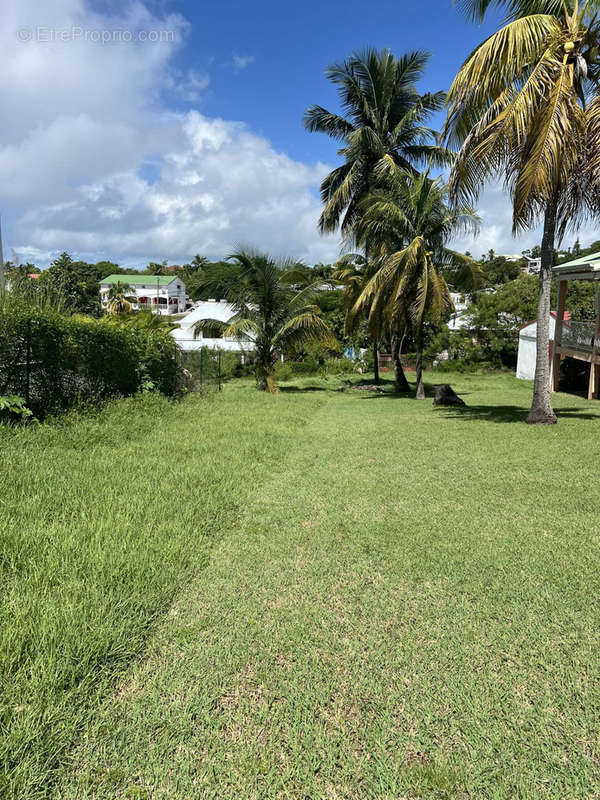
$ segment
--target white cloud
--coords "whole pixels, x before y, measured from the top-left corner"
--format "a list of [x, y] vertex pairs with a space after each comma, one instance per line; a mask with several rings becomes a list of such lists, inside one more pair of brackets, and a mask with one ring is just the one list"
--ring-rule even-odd
[[335, 239], [321, 239], [316, 232], [319, 204], [312, 190], [329, 170], [325, 165], [307, 166], [277, 152], [267, 140], [254, 134], [241, 124], [208, 118], [195, 111], [171, 118], [171, 124], [179, 129], [175, 147], [164, 152], [157, 180], [150, 184], [132, 169], [123, 170], [77, 188], [69, 201], [39, 207], [23, 216], [19, 227], [29, 232], [36, 246], [45, 252], [60, 249], [67, 240], [75, 251], [120, 253], [129, 261], [151, 254], [153, 258], [180, 261], [196, 253], [223, 254], [239, 243], [263, 247], [280, 254], [291, 254], [312, 261], [330, 258], [338, 252]]
[[[456, 240], [452, 246], [462, 252], [468, 250], [477, 258], [492, 249], [498, 254], [518, 254], [541, 243], [542, 233], [541, 224], [529, 231], [520, 233], [515, 237], [512, 233], [512, 209], [510, 200], [501, 183], [486, 186], [476, 207], [481, 218], [481, 229], [478, 237], [464, 236]], [[567, 235], [560, 247], [570, 246], [578, 236], [584, 245], [600, 237], [600, 232], [592, 226], [586, 226], [578, 233]]]
[[[180, 15], [155, 16], [142, 4], [136, 1], [117, 16], [95, 13], [84, 0], [57, 0], [50, 9], [42, 0], [5, 0], [0, 15], [5, 72], [0, 87], [0, 104], [4, 110], [0, 154], [0, 208], [6, 221], [6, 248], [14, 247], [23, 260], [38, 258], [43, 264], [57, 251], [66, 249], [78, 256], [118, 259], [121, 263], [142, 263], [148, 259], [182, 261], [198, 251], [213, 257], [226, 253], [238, 242], [315, 261], [334, 259], [339, 249], [335, 238], [322, 239], [315, 228], [320, 209], [316, 190], [328, 167], [301, 163], [274, 149], [270, 142], [238, 122], [212, 118], [193, 112], [172, 113], [166, 104], [171, 95], [196, 104], [210, 83], [209, 75], [193, 69], [183, 73], [174, 67], [174, 57], [188, 33], [188, 24]], [[15, 30], [42, 24], [57, 29], [174, 31], [170, 41], [96, 44], [80, 40], [61, 42], [17, 41]], [[251, 56], [236, 56], [239, 69], [251, 63]]]
[[255, 61], [255, 57], [250, 55], [245, 56], [234, 54], [232, 61], [234, 72], [238, 73], [245, 69], [249, 66]]

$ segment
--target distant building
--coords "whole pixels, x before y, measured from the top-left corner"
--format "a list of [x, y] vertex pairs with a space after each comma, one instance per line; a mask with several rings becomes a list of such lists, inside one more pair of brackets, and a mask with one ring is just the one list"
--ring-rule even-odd
[[254, 343], [250, 338], [242, 341], [234, 337], [225, 337], [217, 330], [199, 332], [195, 338], [194, 329], [199, 322], [206, 320], [215, 320], [221, 323], [227, 323], [233, 317], [235, 312], [233, 307], [225, 301], [211, 300], [196, 303], [194, 309], [179, 321], [179, 326], [171, 332], [180, 349], [186, 352], [196, 351], [206, 347], [208, 348], [240, 352], [254, 349]]
[[148, 310], [164, 315], [183, 313], [186, 309], [187, 298], [185, 285], [179, 277], [171, 275], [167, 276], [160, 276], [144, 275], [139, 274], [116, 274], [110, 275], [100, 281], [100, 295], [102, 307], [106, 308], [109, 301], [109, 292], [111, 287], [118, 283], [124, 284], [130, 287], [129, 295], [135, 297], [134, 310]]
[[466, 314], [468, 306], [465, 295], [460, 293], [451, 292], [451, 297], [455, 310], [447, 324], [449, 329], [453, 332], [462, 328], [469, 328], [471, 324], [470, 315]]
[[541, 269], [541, 257], [534, 258], [527, 256], [523, 256], [524, 263], [521, 267], [521, 272], [525, 274], [539, 274]]

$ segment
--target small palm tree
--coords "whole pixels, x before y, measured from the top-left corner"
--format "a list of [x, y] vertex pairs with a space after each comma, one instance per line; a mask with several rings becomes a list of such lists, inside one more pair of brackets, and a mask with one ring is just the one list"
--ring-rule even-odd
[[137, 298], [131, 294], [134, 291], [131, 286], [123, 282], [118, 281], [110, 286], [107, 295], [107, 310], [109, 314], [117, 314], [130, 313], [133, 309], [133, 305], [137, 302]]
[[229, 257], [237, 267], [235, 279], [221, 289], [221, 293], [232, 306], [234, 314], [227, 324], [215, 319], [203, 319], [195, 327], [195, 335], [204, 330], [219, 330], [226, 336], [235, 337], [242, 341], [252, 340], [254, 348], [256, 377], [258, 388], [275, 394], [277, 390], [274, 371], [278, 356], [290, 349], [298, 349], [309, 345], [320, 344], [334, 348], [338, 345], [335, 337], [327, 322], [323, 318], [320, 309], [313, 303], [315, 286], [311, 285], [298, 292], [292, 288], [297, 273], [292, 262], [279, 263], [263, 253], [240, 251]]
[[427, 171], [416, 176], [412, 171], [399, 172], [387, 179], [382, 187], [365, 199], [360, 221], [355, 228], [355, 237], [360, 241], [368, 238], [372, 243], [378, 267], [364, 288], [351, 311], [351, 315], [360, 314], [365, 308], [369, 308], [369, 324], [379, 326], [384, 319], [392, 330], [411, 331], [415, 340], [417, 355], [417, 399], [425, 398], [422, 376], [423, 324], [426, 319], [438, 324], [453, 307], [448, 285], [442, 271], [453, 276], [455, 286], [471, 291], [482, 283], [481, 267], [474, 260], [448, 249], [447, 242], [459, 231], [477, 228], [479, 220], [472, 208], [465, 206], [451, 208], [448, 203], [448, 187], [441, 178], [432, 179]]
[[587, 215], [598, 214], [598, 180], [600, 176], [600, 97], [598, 92], [600, 32], [597, 0], [580, 3], [576, 0], [461, 0], [461, 5], [472, 18], [481, 20], [491, 6], [502, 7], [507, 11], [507, 24], [481, 44], [463, 64], [449, 92], [448, 140], [461, 148], [451, 178], [454, 197], [474, 202], [486, 179], [502, 173], [512, 196], [514, 232], [533, 227], [540, 218], [545, 222], [542, 241], [537, 326], [537, 358], [532, 407], [527, 421], [531, 423], [556, 423], [550, 399], [548, 347], [551, 280], [555, 241]]

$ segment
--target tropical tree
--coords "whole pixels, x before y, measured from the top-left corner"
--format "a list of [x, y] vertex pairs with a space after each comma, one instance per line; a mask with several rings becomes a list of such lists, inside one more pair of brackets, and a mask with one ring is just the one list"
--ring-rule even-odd
[[[415, 83], [422, 77], [429, 55], [418, 50], [397, 58], [388, 50], [367, 49], [352, 55], [342, 63], [333, 63], [326, 71], [326, 77], [337, 86], [343, 115], [331, 112], [319, 105], [313, 105], [305, 112], [304, 125], [310, 131], [325, 133], [343, 145], [339, 152], [345, 162], [326, 176], [321, 185], [322, 212], [318, 223], [321, 233], [332, 232], [340, 228], [343, 234], [348, 235], [360, 217], [362, 202], [382, 176], [398, 168], [415, 170], [433, 159], [437, 164], [444, 165], [450, 162], [451, 154], [437, 143], [437, 134], [427, 125], [433, 113], [443, 108], [445, 97], [443, 92], [419, 94]], [[374, 338], [374, 361], [377, 366], [378, 342]], [[369, 241], [364, 241], [365, 255], [369, 261]]]
[[450, 179], [454, 198], [473, 203], [484, 183], [494, 175], [503, 175], [513, 203], [513, 232], [531, 228], [543, 219], [537, 326], [537, 359], [532, 406], [527, 421], [531, 423], [556, 423], [550, 399], [550, 372], [548, 354], [550, 291], [555, 241], [587, 215], [598, 213], [598, 179], [600, 175], [600, 99], [598, 95], [600, 25], [596, 16], [600, 3], [592, 0], [580, 5], [577, 0], [461, 0], [462, 7], [473, 19], [481, 20], [492, 6], [506, 9], [506, 23], [471, 54], [457, 74], [448, 96], [449, 110], [447, 128], [448, 142], [461, 148]]
[[195, 337], [202, 330], [220, 331], [226, 336], [253, 343], [257, 384], [261, 390], [276, 393], [277, 389], [274, 372], [278, 356], [288, 350], [319, 344], [336, 348], [337, 342], [329, 326], [323, 318], [320, 310], [314, 303], [315, 285], [309, 286], [297, 292], [293, 287], [297, 273], [294, 262], [278, 262], [265, 254], [241, 250], [228, 258], [237, 266], [236, 277], [225, 285], [220, 283], [221, 294], [233, 307], [233, 317], [226, 323], [213, 319], [202, 320], [194, 327]]
[[420, 174], [405, 170], [388, 176], [384, 184], [365, 198], [360, 220], [355, 227], [354, 235], [359, 243], [367, 238], [371, 242], [378, 267], [358, 297], [350, 313], [351, 318], [368, 308], [370, 325], [379, 326], [383, 319], [392, 331], [411, 332], [415, 341], [417, 357], [416, 364], [417, 398], [422, 400], [425, 396], [422, 376], [423, 326], [426, 320], [439, 324], [444, 316], [454, 308], [445, 275], [451, 277], [454, 288], [461, 291], [471, 291], [481, 284], [483, 277], [479, 263], [448, 248], [447, 242], [460, 231], [477, 229], [479, 220], [473, 209], [467, 206], [450, 207], [448, 203], [448, 186], [441, 177], [431, 179], [428, 170]]
[[137, 299], [132, 293], [134, 291], [130, 285], [124, 282], [118, 281], [109, 287], [107, 295], [107, 310], [109, 314], [120, 314], [133, 312], [133, 305]]
[[96, 315], [100, 313], [98, 273], [95, 265], [79, 261], [74, 261], [68, 253], [64, 252], [52, 262], [48, 269], [44, 270], [36, 281], [40, 286], [44, 286], [49, 294], [61, 295], [72, 310], [80, 313]]

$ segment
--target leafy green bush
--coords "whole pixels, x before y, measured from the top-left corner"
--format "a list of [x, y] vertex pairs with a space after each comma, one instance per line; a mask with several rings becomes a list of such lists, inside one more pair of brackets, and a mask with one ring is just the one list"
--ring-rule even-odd
[[24, 398], [13, 395], [7, 396], [0, 396], [0, 423], [7, 423], [24, 422], [31, 418], [32, 414], [31, 410], [27, 408]]
[[[518, 329], [496, 327], [492, 329], [485, 329], [449, 331], [445, 329], [431, 339], [423, 356], [427, 364], [435, 363], [436, 367], [441, 369], [471, 371], [478, 369], [494, 370], [503, 369], [512, 369], [516, 364], [518, 345]], [[447, 359], [438, 357], [443, 353], [447, 355]]]
[[328, 375], [343, 374], [355, 372], [359, 362], [343, 357], [327, 359], [319, 368], [319, 373], [323, 375]]
[[66, 316], [52, 310], [26, 305], [6, 304], [0, 315], [0, 395], [14, 394], [25, 398], [26, 404], [37, 417], [95, 399], [134, 394], [150, 381], [158, 391], [170, 396], [177, 389], [178, 353], [174, 340], [167, 332], [160, 330], [141, 330], [131, 326], [116, 325], [109, 319], [95, 319], [84, 316]]

